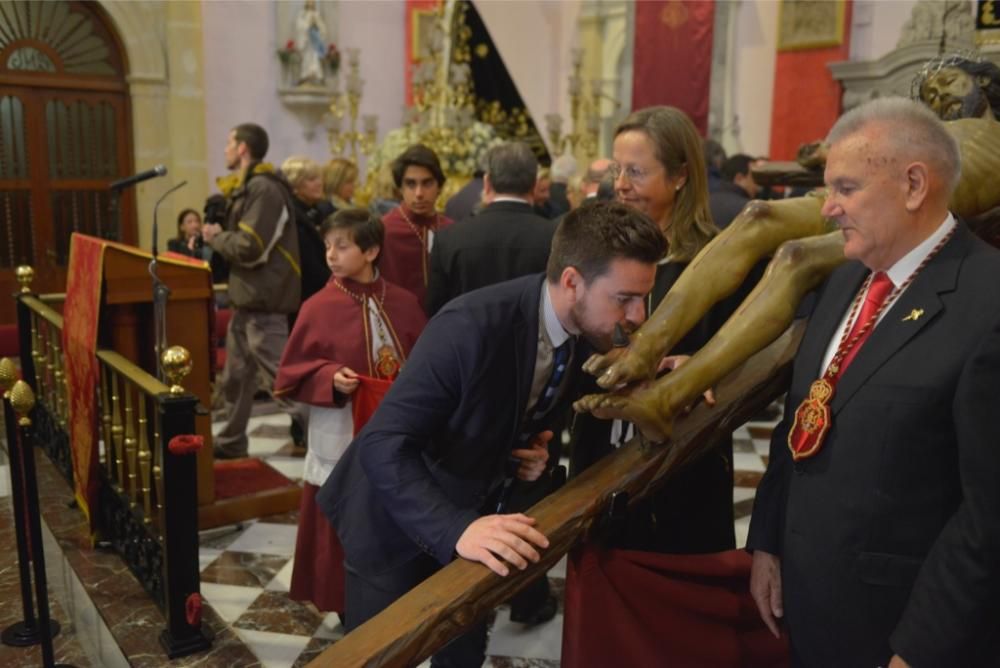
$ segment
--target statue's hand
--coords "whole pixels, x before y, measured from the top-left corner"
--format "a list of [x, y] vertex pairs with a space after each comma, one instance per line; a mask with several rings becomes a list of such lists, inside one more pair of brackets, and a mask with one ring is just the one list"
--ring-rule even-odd
[[799, 164], [807, 169], [815, 170], [824, 169], [827, 157], [828, 147], [823, 141], [818, 141], [801, 145], [798, 150], [796, 159]]
[[618, 392], [606, 394], [596, 394], [586, 395], [574, 403], [574, 409], [578, 412], [588, 412], [602, 419], [621, 419], [634, 423], [648, 440], [655, 442], [661, 442], [668, 439], [672, 431], [672, 416], [661, 410], [656, 385], [636, 389], [628, 394]]
[[648, 360], [645, 355], [639, 353], [632, 347], [626, 348], [615, 348], [603, 355], [597, 354], [590, 357], [583, 365], [583, 370], [597, 377], [597, 384], [601, 387], [607, 389], [614, 389], [620, 386], [650, 379], [654, 377], [656, 373], [658, 360], [654, 361]]

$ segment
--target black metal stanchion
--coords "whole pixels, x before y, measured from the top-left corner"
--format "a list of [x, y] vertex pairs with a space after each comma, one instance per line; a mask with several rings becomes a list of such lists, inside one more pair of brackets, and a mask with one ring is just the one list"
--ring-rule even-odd
[[38, 491], [33, 448], [30, 447], [31, 439], [30, 428], [32, 423], [29, 415], [35, 405], [35, 396], [29, 385], [23, 381], [17, 380], [9, 393], [9, 402], [17, 416], [17, 428], [23, 468], [25, 505], [28, 537], [34, 574], [35, 592], [38, 611], [38, 623], [44, 668], [72, 668], [63, 664], [55, 664], [52, 642], [52, 621], [49, 613], [47, 583], [46, 577]]
[[12, 646], [30, 646], [38, 643], [41, 637], [35, 615], [31, 587], [30, 559], [25, 527], [26, 515], [25, 516], [21, 449], [17, 441], [17, 429], [14, 414], [8, 402], [10, 389], [16, 379], [16, 371], [10, 359], [4, 357], [0, 362], [0, 388], [3, 394], [4, 417], [10, 467], [14, 522], [16, 536], [23, 614], [23, 620], [4, 629], [0, 635], [4, 644]]

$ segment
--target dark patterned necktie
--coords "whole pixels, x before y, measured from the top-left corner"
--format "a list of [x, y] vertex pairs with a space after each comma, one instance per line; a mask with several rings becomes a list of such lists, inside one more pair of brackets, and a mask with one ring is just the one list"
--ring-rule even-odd
[[[548, 414], [558, 394], [572, 355], [574, 338], [570, 337], [554, 350], [552, 368], [548, 379], [533, 407], [528, 411], [514, 449], [526, 449], [530, 441], [541, 429], [544, 419]], [[512, 456], [507, 459], [504, 479], [496, 508], [496, 513], [502, 513], [508, 503], [514, 480], [521, 463], [520, 459]]]

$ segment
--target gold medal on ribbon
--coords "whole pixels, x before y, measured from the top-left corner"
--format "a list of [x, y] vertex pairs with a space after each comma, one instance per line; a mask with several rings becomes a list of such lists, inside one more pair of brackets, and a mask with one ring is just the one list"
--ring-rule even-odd
[[829, 404], [834, 392], [833, 385], [824, 377], [813, 382], [808, 396], [795, 411], [793, 424], [788, 436], [787, 442], [793, 458], [796, 461], [813, 456], [821, 447], [831, 424], [831, 416]]
[[393, 348], [388, 345], [382, 345], [378, 351], [378, 359], [376, 364], [376, 368], [380, 376], [384, 378], [391, 379], [395, 377], [400, 368], [400, 364], [395, 355]]

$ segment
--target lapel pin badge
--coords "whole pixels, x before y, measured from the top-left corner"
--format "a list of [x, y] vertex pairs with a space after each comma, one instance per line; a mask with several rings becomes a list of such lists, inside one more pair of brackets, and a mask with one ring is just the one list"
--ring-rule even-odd
[[915, 321], [919, 319], [924, 313], [924, 309], [913, 309], [908, 315], [902, 318], [902, 321]]

